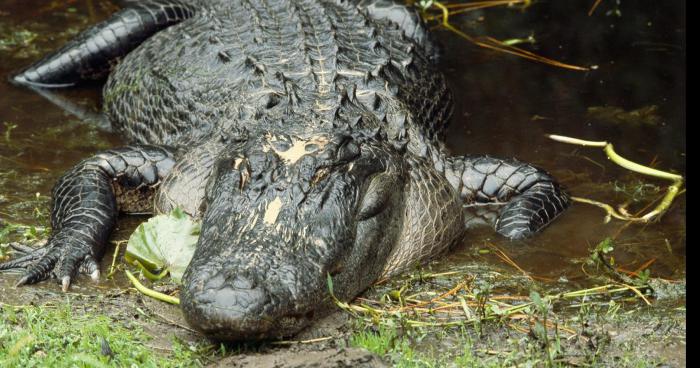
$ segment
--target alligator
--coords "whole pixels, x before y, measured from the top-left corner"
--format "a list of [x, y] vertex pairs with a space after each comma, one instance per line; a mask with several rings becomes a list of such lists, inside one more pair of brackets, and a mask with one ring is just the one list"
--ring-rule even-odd
[[129, 0], [112, 17], [88, 29], [61, 48], [10, 78], [17, 85], [43, 89], [66, 87], [107, 77], [103, 91], [103, 111], [113, 125], [131, 145], [101, 152], [78, 163], [61, 177], [52, 191], [51, 234], [45, 247], [27, 250], [0, 265], [0, 269], [21, 270], [17, 286], [55, 278], [66, 291], [80, 273], [99, 281], [99, 262], [119, 213], [162, 213], [178, 207], [203, 222], [196, 250], [181, 282], [181, 309], [189, 324], [211, 338], [222, 340], [260, 340], [292, 336], [331, 308], [327, 277], [333, 280], [335, 298], [350, 301], [376, 281], [438, 256], [465, 237], [469, 208], [494, 207], [490, 223], [497, 232], [510, 239], [522, 239], [539, 232], [570, 205], [569, 195], [546, 171], [523, 162], [484, 155], [451, 156], [442, 141], [452, 109], [452, 98], [446, 79], [435, 66], [439, 49], [414, 9], [392, 0]]

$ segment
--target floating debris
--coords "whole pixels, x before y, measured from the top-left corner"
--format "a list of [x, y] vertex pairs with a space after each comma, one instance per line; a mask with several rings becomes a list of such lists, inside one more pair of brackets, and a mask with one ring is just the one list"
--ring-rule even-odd
[[661, 118], [658, 114], [658, 105], [650, 105], [633, 110], [627, 111], [622, 108], [613, 106], [599, 106], [589, 107], [587, 110], [587, 114], [588, 118], [598, 120], [606, 123], [632, 125], [639, 125], [656, 126], [661, 122]]

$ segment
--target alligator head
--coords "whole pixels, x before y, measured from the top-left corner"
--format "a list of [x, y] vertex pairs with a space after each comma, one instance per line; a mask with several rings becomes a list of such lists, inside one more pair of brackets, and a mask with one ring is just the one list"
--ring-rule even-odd
[[269, 134], [254, 141], [232, 142], [227, 155], [217, 162], [207, 185], [202, 230], [195, 254], [184, 276], [181, 300], [184, 313], [190, 324], [210, 336], [227, 340], [262, 339], [291, 335], [307, 325], [313, 317], [330, 305], [327, 276], [333, 277], [335, 293], [340, 299], [348, 299], [360, 293], [385, 272], [390, 254], [406, 234], [408, 196], [411, 179], [409, 163], [401, 157], [403, 151], [375, 134], [343, 134], [303, 137]]

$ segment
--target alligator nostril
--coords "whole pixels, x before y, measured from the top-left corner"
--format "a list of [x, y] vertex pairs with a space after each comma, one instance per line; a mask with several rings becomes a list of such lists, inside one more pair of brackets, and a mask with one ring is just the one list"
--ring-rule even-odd
[[248, 279], [241, 276], [237, 276], [233, 279], [232, 284], [232, 286], [238, 289], [247, 290], [253, 289], [255, 287], [255, 283]]
[[221, 274], [219, 274], [207, 279], [205, 283], [204, 289], [219, 289], [224, 285], [225, 279]]

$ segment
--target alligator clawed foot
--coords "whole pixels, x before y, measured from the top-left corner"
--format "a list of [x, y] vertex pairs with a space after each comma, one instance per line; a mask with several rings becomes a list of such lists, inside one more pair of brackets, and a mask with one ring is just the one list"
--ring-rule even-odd
[[15, 287], [36, 283], [52, 277], [58, 280], [64, 292], [68, 290], [77, 272], [89, 275], [94, 282], [99, 281], [100, 272], [98, 264], [93, 256], [88, 252], [83, 251], [80, 247], [65, 247], [49, 243], [46, 247], [34, 248], [18, 243], [10, 243], [9, 245], [18, 257], [8, 261], [0, 263], [0, 271], [9, 271], [18, 270], [24, 272], [16, 283]]

